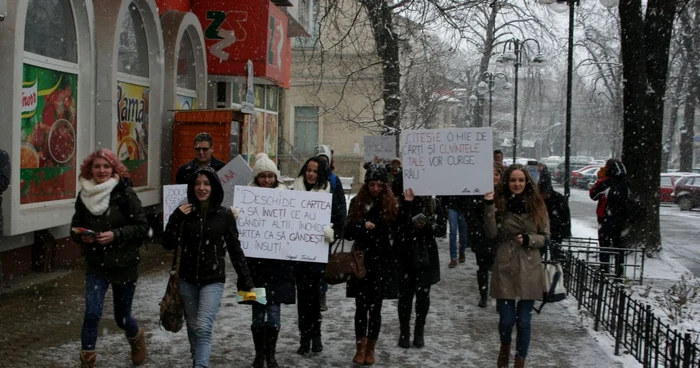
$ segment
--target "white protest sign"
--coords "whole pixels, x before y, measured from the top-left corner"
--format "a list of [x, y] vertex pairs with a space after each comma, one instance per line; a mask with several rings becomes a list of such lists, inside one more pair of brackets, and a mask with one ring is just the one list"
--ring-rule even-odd
[[306, 262], [327, 263], [329, 246], [324, 237], [323, 229], [330, 225], [332, 194], [291, 190], [282, 190], [243, 186], [235, 186], [234, 206], [239, 210], [240, 215], [237, 224], [242, 249], [247, 257], [301, 261]]
[[364, 162], [376, 162], [377, 159], [383, 162], [390, 162], [393, 158], [397, 157], [396, 152], [396, 136], [364, 136]]
[[163, 185], [163, 230], [166, 227], [170, 217], [175, 210], [181, 205], [187, 203], [187, 184], [178, 184], [176, 185]]
[[493, 170], [492, 137], [492, 128], [460, 128], [409, 130], [401, 132], [401, 147], [404, 188], [412, 188], [417, 195], [482, 195], [493, 190], [492, 174]]
[[239, 185], [249, 185], [253, 178], [252, 174], [253, 171], [242, 156], [238, 155], [226, 165], [217, 172], [217, 174], [221, 181], [224, 191], [224, 198], [221, 205], [225, 207], [229, 207], [233, 205], [234, 190], [234, 186]]

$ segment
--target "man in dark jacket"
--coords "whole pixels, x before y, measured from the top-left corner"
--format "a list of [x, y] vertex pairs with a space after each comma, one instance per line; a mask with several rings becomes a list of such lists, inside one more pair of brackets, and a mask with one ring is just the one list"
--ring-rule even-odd
[[8, 188], [10, 184], [11, 172], [11, 166], [9, 156], [7, 152], [0, 149], [0, 243], [3, 235], [3, 227], [4, 225], [2, 211], [2, 204], [3, 192]]
[[[589, 191], [590, 199], [598, 201], [597, 214], [599, 225], [599, 247], [618, 248], [615, 261], [616, 274], [619, 278], [624, 275], [623, 263], [625, 257], [624, 246], [623, 231], [627, 224], [627, 214], [626, 203], [629, 195], [629, 191], [626, 174], [626, 169], [622, 162], [616, 159], [609, 159], [603, 169], [601, 177]], [[600, 253], [601, 268], [603, 272], [608, 272], [610, 255], [609, 251]]]
[[195, 159], [181, 166], [178, 170], [176, 176], [176, 184], [188, 184], [190, 176], [201, 167], [206, 166], [210, 166], [217, 172], [227, 164], [213, 157], [213, 139], [209, 133], [204, 132], [197, 135], [194, 140], [194, 147], [196, 154]]

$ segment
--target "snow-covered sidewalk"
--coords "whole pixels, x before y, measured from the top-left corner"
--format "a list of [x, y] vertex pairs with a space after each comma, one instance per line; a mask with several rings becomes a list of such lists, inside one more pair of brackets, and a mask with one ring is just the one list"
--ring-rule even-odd
[[[452, 269], [446, 268], [449, 258], [447, 242], [441, 238], [442, 281], [433, 287], [431, 294], [431, 307], [426, 328], [426, 346], [422, 349], [402, 349], [397, 346], [398, 324], [395, 301], [385, 301], [383, 309], [383, 327], [377, 347], [377, 367], [494, 367], [499, 344], [497, 330], [498, 318], [493, 301], [488, 308], [481, 309], [476, 306], [478, 295], [475, 277], [476, 268], [473, 254], [468, 252], [467, 263]], [[612, 342], [601, 334], [594, 334], [582, 323], [571, 297], [568, 302], [546, 305], [542, 315], [533, 315], [532, 340], [527, 366], [535, 367], [634, 367], [636, 363], [629, 357], [613, 357]], [[328, 296], [329, 311], [324, 312], [323, 335], [325, 350], [318, 355], [303, 357], [297, 355], [298, 335], [296, 324], [296, 306], [282, 306], [282, 330], [278, 347], [278, 360], [282, 367], [350, 367], [354, 348], [354, 300], [345, 298], [345, 285], [331, 287]], [[145, 328], [149, 353], [145, 367], [191, 367], [188, 342], [184, 329], [175, 335], [158, 328], [158, 304], [165, 288], [167, 273], [163, 271], [140, 279], [134, 304], [134, 314]], [[214, 330], [211, 367], [250, 367], [254, 352], [249, 326], [251, 319], [250, 307], [236, 304], [234, 297], [235, 274], [228, 265], [229, 277], [226, 294], [218, 314]], [[121, 331], [103, 327], [97, 346], [99, 367], [131, 367], [128, 355], [128, 345]], [[48, 346], [42, 351], [36, 351], [36, 361], [40, 361], [44, 367], [62, 367], [75, 366], [80, 347], [78, 335], [72, 342], [58, 346]], [[105, 319], [111, 318], [111, 301], [109, 296], [105, 306]]]

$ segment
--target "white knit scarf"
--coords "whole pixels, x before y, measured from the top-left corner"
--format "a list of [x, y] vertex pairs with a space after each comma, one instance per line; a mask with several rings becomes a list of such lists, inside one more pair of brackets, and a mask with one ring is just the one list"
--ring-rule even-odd
[[102, 215], [109, 207], [110, 195], [115, 186], [120, 182], [114, 176], [103, 183], [97, 185], [94, 179], [87, 180], [83, 178], [80, 179], [81, 184], [83, 189], [81, 190], [80, 195], [82, 201], [86, 207], [93, 215], [98, 216]]
[[[292, 189], [295, 190], [306, 191], [306, 188], [304, 182], [304, 176], [300, 176], [294, 181]], [[330, 192], [330, 186], [331, 188], [330, 182], [327, 182], [326, 186], [324, 189], [320, 189], [315, 187], [309, 191], [313, 192], [326, 192], [326, 193]]]

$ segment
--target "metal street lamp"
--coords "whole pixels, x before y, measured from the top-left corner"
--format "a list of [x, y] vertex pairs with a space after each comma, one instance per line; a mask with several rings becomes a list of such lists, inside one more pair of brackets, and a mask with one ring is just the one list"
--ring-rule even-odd
[[493, 93], [495, 89], [495, 81], [499, 78], [504, 79], [506, 83], [504, 84], [503, 89], [510, 89], [510, 84], [507, 75], [503, 73], [493, 73], [487, 71], [482, 74], [482, 81], [478, 83], [476, 88], [479, 95], [489, 94], [489, 126], [493, 125], [492, 124], [492, 109]]
[[[565, 155], [564, 180], [564, 190], [567, 201], [570, 195], [570, 169], [571, 137], [572, 85], [573, 65], [574, 37], [574, 10], [575, 6], [580, 4], [580, 0], [556, 0], [556, 2], [549, 0], [536, 0], [541, 4], [549, 5], [553, 11], [563, 13], [568, 7], [569, 13], [568, 52], [567, 65], [567, 92], [566, 111], [565, 134]], [[602, 5], [607, 8], [611, 8], [619, 5], [619, 0], [599, 0]]]
[[517, 157], [517, 119], [518, 97], [518, 70], [522, 63], [523, 49], [524, 45], [529, 42], [534, 42], [537, 47], [537, 54], [530, 62], [533, 64], [542, 64], [546, 62], [546, 58], [540, 51], [540, 46], [537, 40], [530, 38], [523, 40], [515, 39], [515, 38], [508, 41], [504, 44], [504, 51], [502, 56], [497, 59], [497, 61], [510, 64], [510, 63], [514, 63], [514, 98], [513, 129], [514, 133], [513, 140], [513, 161], [515, 164]]

